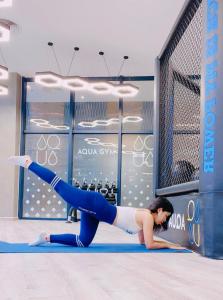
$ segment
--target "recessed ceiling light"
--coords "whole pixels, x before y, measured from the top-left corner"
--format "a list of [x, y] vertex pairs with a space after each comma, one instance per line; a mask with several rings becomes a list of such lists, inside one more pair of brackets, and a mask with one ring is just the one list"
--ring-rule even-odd
[[0, 42], [8, 42], [10, 38], [10, 26], [2, 22], [0, 22]]
[[0, 0], [0, 7], [8, 7], [12, 6], [12, 0]]
[[42, 86], [49, 87], [61, 87], [62, 83], [62, 77], [52, 72], [37, 72], [35, 75], [35, 82], [41, 84]]
[[8, 87], [3, 85], [0, 85], [0, 95], [8, 95]]
[[8, 78], [8, 74], [9, 76], [8, 72], [8, 68], [5, 67], [0, 65], [0, 80], [7, 80]]

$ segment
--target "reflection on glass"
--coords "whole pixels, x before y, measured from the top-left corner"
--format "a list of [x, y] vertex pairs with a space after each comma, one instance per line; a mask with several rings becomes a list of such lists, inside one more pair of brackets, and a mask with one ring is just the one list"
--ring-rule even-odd
[[94, 183], [97, 185], [100, 181], [103, 186], [108, 182], [110, 186], [113, 182], [117, 182], [117, 170], [118, 152], [117, 148], [118, 142], [118, 136], [114, 134], [107, 135], [99, 134], [93, 134], [89, 135], [83, 134], [74, 135], [74, 144], [73, 167], [73, 182], [78, 181], [81, 185], [85, 182], [89, 185], [90, 183]]
[[[129, 118], [128, 122], [124, 122], [123, 127], [123, 132], [127, 133], [130, 132], [148, 131], [152, 131], [153, 127], [153, 113], [154, 85], [154, 81], [135, 81], [130, 83], [139, 87], [139, 93], [135, 97], [131, 98], [125, 98], [123, 102], [123, 118]], [[134, 117], [139, 120], [134, 122]]]
[[75, 94], [75, 130], [90, 130], [93, 132], [98, 130], [109, 131], [114, 131], [118, 132], [119, 125], [119, 109], [118, 98], [114, 96], [108, 95], [95, 95], [91, 93], [87, 92], [79, 92]]
[[142, 207], [147, 207], [150, 200], [152, 200], [153, 194], [152, 187], [153, 157], [153, 135], [131, 135], [125, 134], [123, 136], [122, 159], [122, 187], [121, 196], [122, 194], [121, 205], [124, 206]]
[[[67, 210], [67, 205], [61, 197], [56, 194], [50, 185], [46, 183], [34, 174], [26, 169], [25, 168], [24, 179], [23, 206], [23, 217], [28, 218], [66, 218]], [[68, 164], [67, 149], [68, 145], [66, 136], [55, 134], [37, 134], [33, 135], [26, 135], [25, 153], [31, 156], [32, 159], [41, 165], [46, 167], [55, 172], [58, 176], [67, 181], [67, 172]]]
[[34, 131], [43, 131], [45, 132], [54, 130], [58, 132], [62, 130], [69, 130], [69, 104], [70, 96], [69, 92], [65, 91], [61, 89], [51, 89], [42, 87], [32, 81], [27, 84], [27, 90], [26, 113], [26, 129]]
[[128, 101], [124, 101], [123, 106], [123, 120], [125, 120], [123, 123], [123, 132], [134, 131], [134, 132], [141, 131], [152, 131], [153, 127], [153, 102], [144, 101], [146, 102], [139, 101], [135, 102]]

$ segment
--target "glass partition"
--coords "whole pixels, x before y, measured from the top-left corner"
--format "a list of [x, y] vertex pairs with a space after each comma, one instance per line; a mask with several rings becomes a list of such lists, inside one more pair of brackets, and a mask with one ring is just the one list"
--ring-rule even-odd
[[[60, 88], [46, 88], [28, 80], [25, 83], [26, 92], [23, 101], [23, 125], [21, 154], [25, 153], [30, 155], [38, 163], [51, 169], [66, 181], [74, 185], [78, 182], [82, 186], [84, 182], [88, 189], [91, 183], [106, 188], [111, 187], [113, 183], [117, 188], [109, 189], [106, 197], [112, 204], [119, 203], [124, 206], [146, 207], [152, 195], [152, 157], [153, 153], [152, 144], [153, 102], [153, 80], [144, 81], [140, 80], [133, 81], [129, 79], [123, 83], [132, 84], [139, 87], [139, 93], [134, 97], [120, 99], [113, 95], [99, 95], [88, 91], [71, 93], [67, 90]], [[67, 215], [67, 204], [45, 183], [26, 169], [20, 183], [24, 183], [21, 187], [19, 211], [19, 216], [24, 218], [57, 219], [65, 219]], [[73, 124], [72, 132], [68, 127]], [[122, 147], [118, 146], [122, 139]]]
[[139, 92], [135, 97], [131, 98], [125, 98], [123, 102], [123, 125], [122, 129], [123, 133], [134, 132], [141, 132], [139, 131], [148, 132], [152, 132], [153, 128], [153, 81], [139, 81], [135, 82], [130, 82], [139, 88]]
[[[67, 206], [60, 196], [58, 196], [51, 186], [43, 181], [29, 170], [25, 169], [24, 174], [23, 204], [23, 216], [29, 218], [66, 218]], [[68, 151], [68, 143], [67, 136], [55, 134], [27, 134], [25, 144], [26, 154], [30, 155], [32, 159], [41, 165], [51, 169], [53, 171], [60, 177], [67, 182], [68, 159], [67, 155]]]
[[57, 131], [58, 133], [62, 130], [69, 130], [69, 109], [70, 93], [62, 88], [54, 89], [47, 88], [40, 86], [33, 82], [27, 83], [27, 90], [26, 113], [26, 118], [25, 129], [31, 131], [44, 131], [42, 132]]
[[73, 164], [73, 182], [78, 181], [81, 185], [85, 181], [87, 184], [94, 183], [97, 185], [97, 183], [101, 182], [103, 186], [108, 182], [110, 186], [113, 182], [117, 183], [118, 153], [118, 135], [114, 134], [75, 134], [74, 137]]
[[74, 131], [88, 131], [92, 132], [103, 131], [109, 132], [110, 131], [118, 132], [119, 124], [119, 100], [117, 97], [110, 95], [96, 95], [92, 93], [84, 91], [86, 92], [79, 92], [75, 93], [75, 120]]
[[122, 187], [121, 196], [122, 194], [121, 205], [124, 206], [142, 207], [147, 207], [149, 202], [153, 196], [152, 192], [153, 166], [153, 136], [151, 135], [133, 134], [129, 135], [124, 133], [123, 137], [122, 152]]

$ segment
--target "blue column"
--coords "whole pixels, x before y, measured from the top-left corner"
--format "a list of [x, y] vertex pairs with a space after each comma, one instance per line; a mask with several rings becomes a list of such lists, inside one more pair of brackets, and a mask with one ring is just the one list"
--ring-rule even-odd
[[223, 167], [223, 1], [219, 0], [204, 0], [204, 38], [202, 62], [202, 72], [201, 76], [202, 80], [201, 91], [201, 127], [200, 172], [200, 184], [199, 189], [201, 198], [202, 214], [202, 225], [203, 247], [202, 251], [205, 256], [219, 258], [223, 258]]

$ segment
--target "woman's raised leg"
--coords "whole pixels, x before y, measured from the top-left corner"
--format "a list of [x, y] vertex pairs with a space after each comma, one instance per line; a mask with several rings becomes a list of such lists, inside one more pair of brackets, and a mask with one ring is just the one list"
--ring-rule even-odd
[[115, 206], [110, 205], [107, 201], [102, 195], [97, 192], [88, 191], [84, 191], [80, 189], [74, 187], [65, 182], [52, 171], [34, 162], [27, 156], [15, 156], [10, 158], [13, 163], [21, 166], [26, 167], [42, 179], [51, 185], [60, 196], [73, 207], [89, 214], [101, 221], [111, 224], [114, 222], [116, 216], [117, 210]]

